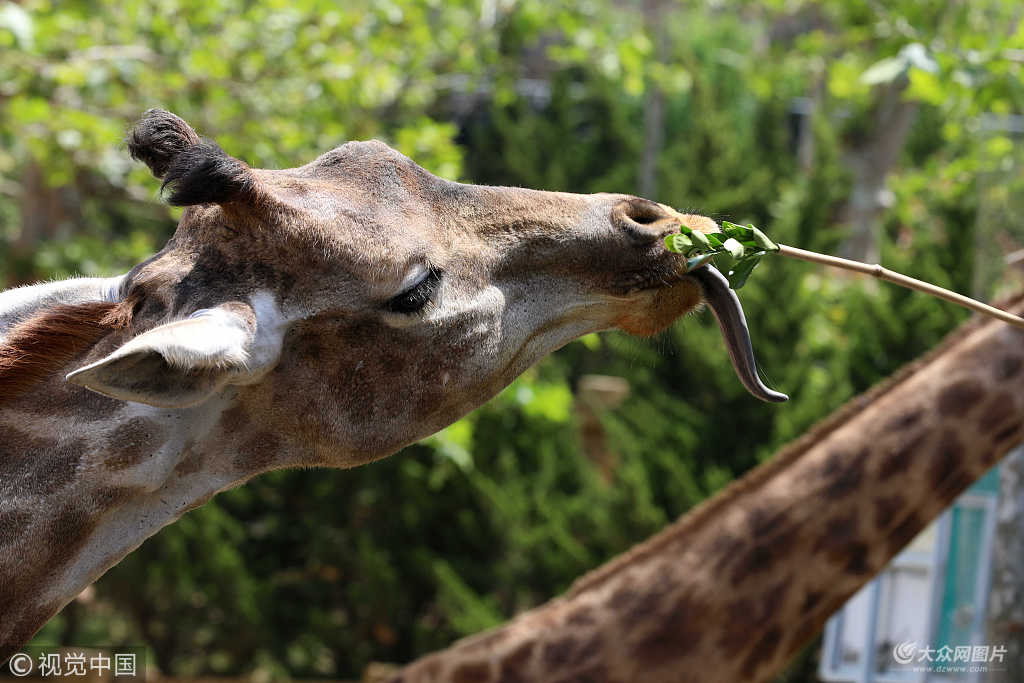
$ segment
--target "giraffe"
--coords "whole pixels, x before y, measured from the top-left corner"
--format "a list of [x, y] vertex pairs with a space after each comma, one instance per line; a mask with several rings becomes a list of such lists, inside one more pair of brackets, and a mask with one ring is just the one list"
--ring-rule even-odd
[[[1024, 439], [1024, 333], [1001, 322], [975, 320], [951, 335], [936, 350], [848, 404], [769, 460], [652, 538], [578, 580], [566, 594], [491, 631], [464, 639], [446, 650], [426, 656], [387, 678], [392, 683], [545, 681], [723, 683], [771, 681], [824, 624], [827, 619], [967, 487]], [[1024, 295], [1007, 307], [1018, 314], [1024, 311]]]
[[703, 302], [716, 314], [738, 376], [754, 395], [773, 402], [786, 399], [760, 383], [740, 303], [713, 267], [690, 271], [661, 242], [681, 221], [703, 231], [718, 229], [710, 218], [682, 214], [650, 200], [619, 194], [584, 195], [463, 184], [438, 178], [381, 142], [349, 142], [296, 169], [253, 169], [167, 111], [149, 110], [128, 135], [128, 151], [162, 180], [169, 203], [186, 207], [174, 234], [163, 250], [119, 277], [74, 279], [0, 293], [0, 662], [73, 597], [156, 531], [220, 492], [268, 470], [300, 466], [351, 467], [371, 462], [439, 430], [488, 399], [536, 361], [579, 335], [613, 327], [644, 335], [659, 331]]

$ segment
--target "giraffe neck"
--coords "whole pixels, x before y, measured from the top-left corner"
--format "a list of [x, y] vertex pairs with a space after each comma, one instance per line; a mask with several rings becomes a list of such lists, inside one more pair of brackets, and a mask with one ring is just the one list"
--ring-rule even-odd
[[936, 517], [963, 490], [992, 466], [1024, 436], [1024, 337], [1016, 328], [993, 322], [973, 325], [924, 360], [850, 405], [830, 420], [654, 538], [579, 580], [565, 597], [519, 617], [504, 628], [463, 641], [404, 670], [400, 679], [408, 683], [431, 680], [618, 680], [727, 682], [770, 680], [822, 626], [826, 619]]
[[[111, 399], [65, 382], [60, 371], [0, 410], [0, 662], [78, 593], [155, 532], [224, 489], [243, 481], [257, 471], [238, 459], [248, 434], [231, 426], [237, 419], [240, 390], [229, 390], [196, 408], [170, 410]], [[80, 303], [114, 295], [121, 279], [88, 279], [23, 288], [0, 295], [0, 319], [8, 326], [40, 308], [60, 303]]]
[[66, 414], [42, 417], [19, 410], [4, 410], [0, 418], [0, 616], [0, 646], [23, 642], [83, 589], [158, 530], [219, 492], [246, 478], [230, 459], [231, 449], [211, 448], [211, 442], [224, 442], [218, 422], [230, 405], [227, 396], [190, 410], [164, 411], [139, 404], [120, 402], [108, 415], [89, 414], [89, 410], [104, 410], [109, 399], [97, 396], [80, 403], [69, 401], [55, 381], [48, 386], [60, 407], [88, 406], [73, 418]]

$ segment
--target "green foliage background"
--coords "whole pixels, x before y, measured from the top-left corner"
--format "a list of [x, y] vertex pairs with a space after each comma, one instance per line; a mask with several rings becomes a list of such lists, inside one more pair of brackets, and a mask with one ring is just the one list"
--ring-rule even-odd
[[[120, 140], [131, 122], [148, 106], [168, 107], [255, 167], [297, 166], [347, 139], [381, 137], [439, 175], [468, 181], [584, 192], [641, 192], [641, 166], [653, 163], [659, 202], [759, 226], [781, 242], [832, 253], [849, 237], [843, 214], [857, 183], [850, 156], [876, 136], [886, 90], [914, 106], [913, 121], [889, 174], [875, 240], [884, 263], [895, 269], [966, 293], [999, 279], [998, 252], [975, 251], [979, 197], [995, 202], [1016, 195], [1022, 180], [1005, 166], [1016, 147], [1012, 135], [982, 122], [1023, 111], [1024, 34], [1016, 2], [817, 2], [772, 0], [704, 3], [520, 0], [358, 0], [344, 4], [309, 0], [128, 0], [0, 3], [0, 277], [8, 286], [41, 278], [120, 273], [159, 248], [173, 230], [176, 212], [158, 203], [157, 182], [129, 160]], [[402, 662], [499, 622], [564, 590], [575, 577], [644, 538], [763, 459], [832, 410], [937, 342], [965, 313], [923, 296], [843, 277], [803, 264], [767, 258], [742, 292], [761, 364], [773, 385], [793, 397], [782, 407], [758, 403], [736, 381], [710, 315], [695, 314], [653, 340], [612, 333], [584, 338], [542, 362], [496, 399], [461, 422], [394, 457], [353, 471], [278, 471], [220, 496], [147, 542], [40, 632], [38, 642], [147, 644], [164, 673], [357, 678], [369, 661]], [[591, 372], [628, 378], [632, 395], [601, 418], [608, 446], [619, 457], [611, 482], [604, 481], [582, 447], [574, 401], [578, 379]], [[792, 671], [789, 680], [810, 680], [813, 653]], [[653, 159], [644, 158], [654, 124], [662, 139]], [[658, 99], [663, 115], [655, 125], [647, 115]], [[809, 117], [793, 104], [811, 99]]]

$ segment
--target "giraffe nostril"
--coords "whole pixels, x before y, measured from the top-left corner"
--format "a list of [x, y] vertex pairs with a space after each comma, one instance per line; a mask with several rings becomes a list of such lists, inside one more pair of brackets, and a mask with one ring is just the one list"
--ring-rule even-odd
[[646, 203], [638, 206], [636, 202], [630, 205], [631, 210], [628, 215], [633, 221], [642, 224], [650, 224], [667, 217], [667, 215], [658, 205], [650, 206]]
[[641, 246], [648, 245], [660, 239], [671, 231], [673, 226], [679, 222], [657, 203], [649, 200], [638, 198], [632, 198], [618, 202], [612, 210], [611, 219], [613, 224], [624, 231], [632, 242]]

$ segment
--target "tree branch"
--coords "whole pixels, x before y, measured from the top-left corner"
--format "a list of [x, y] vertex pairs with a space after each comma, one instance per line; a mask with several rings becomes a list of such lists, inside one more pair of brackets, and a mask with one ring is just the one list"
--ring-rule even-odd
[[907, 288], [925, 293], [962, 306], [997, 319], [1020, 328], [1024, 328], [1024, 319], [1018, 316], [941, 287], [889, 270], [878, 264], [868, 264], [857, 261], [826, 255], [780, 244], [779, 253], [789, 257], [815, 263], [844, 269], [869, 275]]

